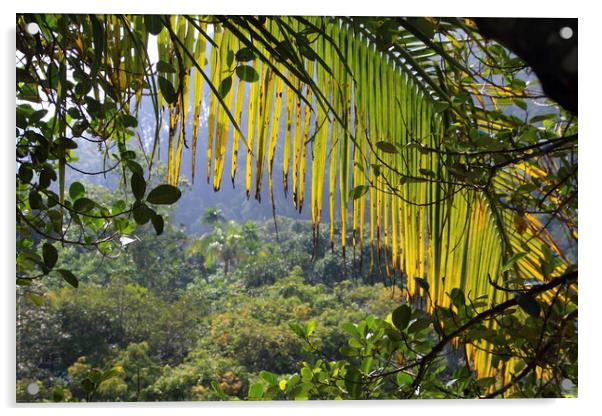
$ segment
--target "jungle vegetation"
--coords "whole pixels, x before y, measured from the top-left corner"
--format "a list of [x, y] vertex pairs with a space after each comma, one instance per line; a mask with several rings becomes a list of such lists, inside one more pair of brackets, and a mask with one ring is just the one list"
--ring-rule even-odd
[[[64, 15], [17, 15], [16, 158], [18, 401], [141, 400], [534, 397], [576, 396], [577, 389], [577, 191], [576, 20], [549, 19], [538, 22], [510, 19], [501, 26], [515, 30], [535, 25], [533, 45], [546, 38], [545, 53], [509, 41], [491, 19], [260, 16]], [[176, 224], [174, 209], [200, 180], [222, 193], [225, 177], [270, 211], [272, 221], [233, 221], [217, 208], [189, 210], [200, 231], [192, 234]], [[309, 215], [309, 222], [277, 215], [283, 203]], [[557, 67], [543, 72], [546, 53], [558, 60]]]

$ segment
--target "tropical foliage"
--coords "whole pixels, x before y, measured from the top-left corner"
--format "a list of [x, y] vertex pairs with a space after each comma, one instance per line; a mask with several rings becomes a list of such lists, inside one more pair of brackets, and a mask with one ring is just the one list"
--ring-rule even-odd
[[[338, 349], [345, 339], [339, 323], [345, 320], [359, 320], [370, 314], [384, 315], [399, 302], [399, 288], [395, 298], [382, 283], [372, 284], [355, 280], [330, 281], [328, 275], [323, 277], [319, 261], [312, 267], [310, 250], [312, 238], [310, 224], [282, 220], [278, 238], [288, 246], [285, 251], [274, 245], [275, 237], [271, 223], [253, 225], [264, 238], [250, 237], [268, 255], [243, 258], [227, 276], [219, 259], [206, 269], [193, 248], [205, 236], [186, 236], [168, 225], [159, 245], [150, 233], [139, 234], [140, 239], [109, 264], [81, 249], [71, 247], [60, 250], [60, 255], [81, 278], [77, 289], [46, 276], [36, 289], [45, 293], [44, 303], [39, 307], [23, 297], [18, 298], [17, 376], [19, 401], [54, 400], [55, 391], [65, 401], [94, 400], [134, 401], [143, 400], [194, 400], [219, 398], [211, 383], [223, 384], [224, 395], [245, 399], [250, 381], [263, 370], [283, 374], [293, 374], [299, 362], [311, 359], [311, 355], [303, 350], [304, 342], [288, 326], [313, 320], [320, 323], [316, 330], [321, 339], [313, 342], [333, 357], [339, 357]], [[92, 385], [84, 380], [112, 370], [112, 377]], [[36, 397], [27, 394], [26, 387], [35, 380], [42, 389]], [[165, 255], [183, 247], [185, 256]], [[270, 271], [275, 277], [271, 280], [255, 271]], [[306, 255], [305, 263], [299, 266], [299, 252]], [[148, 265], [148, 259], [160, 258], [160, 262]], [[342, 276], [344, 265], [340, 263], [337, 274]], [[351, 305], [355, 311], [346, 310]]]
[[[267, 197], [274, 203], [274, 169], [282, 169], [283, 185], [299, 212], [309, 200], [315, 245], [321, 237], [320, 225], [327, 217], [329, 238], [341, 251], [341, 257], [362, 268], [368, 249], [371, 267], [399, 282], [406, 298], [419, 303], [436, 333], [412, 340], [424, 344], [426, 354], [401, 351], [404, 361], [415, 360], [409, 392], [423, 385], [433, 361], [445, 345], [462, 343], [467, 322], [483, 331], [464, 343], [472, 370], [488, 391], [503, 393], [518, 383], [517, 372], [523, 362], [527, 373], [549, 381], [567, 373], [544, 365], [548, 335], [562, 356], [568, 347], [554, 338], [576, 319], [576, 262], [571, 246], [577, 242], [577, 117], [547, 102], [543, 113], [534, 103], [542, 98], [535, 79], [521, 60], [499, 44], [484, 39], [471, 19], [272, 17], [242, 16], [26, 15], [17, 17], [17, 284], [28, 287], [23, 294], [38, 305], [44, 302], [34, 282], [54, 272], [77, 288], [79, 278], [67, 267], [57, 266], [59, 258], [54, 242], [94, 249], [106, 256], [114, 256], [130, 243], [137, 226], [151, 223], [158, 235], [164, 231], [166, 214], [160, 206], [174, 204], [180, 197], [180, 165], [189, 147], [194, 181], [198, 146], [204, 146], [207, 180], [219, 191], [227, 159], [233, 184], [241, 162], [244, 166], [246, 192], [260, 201], [267, 181]], [[239, 243], [246, 230], [208, 214], [214, 230], [191, 251], [203, 257], [202, 267], [210, 268], [220, 261], [227, 276], [232, 266], [261, 251]], [[120, 193], [104, 200], [95, 199], [80, 181], [66, 187], [68, 171], [77, 171], [77, 148], [85, 141], [97, 144], [107, 167], [89, 175], [121, 171]], [[334, 388], [343, 388], [350, 397], [370, 397], [383, 380], [372, 376], [372, 363], [358, 367], [322, 362], [311, 370], [335, 379], [340, 370], [344, 385], [333, 382], [324, 397], [340, 397]], [[511, 351], [500, 351], [505, 326], [536, 324], [541, 335], [535, 345], [511, 345]], [[142, 104], [150, 101], [156, 126], [148, 149], [136, 130]], [[161, 131], [164, 122], [168, 130], [165, 183], [156, 183]], [[406, 327], [373, 319], [363, 325], [380, 338], [392, 330], [403, 334]], [[207, 113], [207, 136], [199, 135], [202, 111]], [[367, 396], [348, 385], [350, 377], [370, 392]], [[509, 310], [518, 317], [510, 324], [498, 318]], [[373, 346], [367, 346], [353, 356], [371, 355]], [[385, 351], [399, 352], [400, 345], [390, 341]], [[481, 301], [467, 309], [459, 299]], [[94, 394], [100, 375], [88, 384]], [[258, 386], [249, 397], [262, 397]], [[156, 60], [148, 52], [157, 47]], [[274, 164], [278, 153], [283, 163]]]

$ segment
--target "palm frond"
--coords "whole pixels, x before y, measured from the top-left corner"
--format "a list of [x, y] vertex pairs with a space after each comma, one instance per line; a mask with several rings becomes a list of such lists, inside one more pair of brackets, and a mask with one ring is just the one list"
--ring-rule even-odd
[[[301, 212], [305, 201], [307, 171], [311, 172], [309, 204], [315, 228], [321, 223], [326, 189], [331, 240], [335, 237], [336, 205], [340, 205], [341, 245], [345, 250], [348, 231], [355, 254], [362, 251], [366, 233], [375, 252], [371, 262], [390, 273], [402, 272], [410, 296], [426, 295], [417, 278], [426, 280], [434, 305], [450, 306], [450, 289], [459, 287], [472, 297], [483, 296], [489, 304], [500, 302], [508, 295], [489, 283], [488, 276], [500, 284], [509, 277], [500, 268], [515, 253], [526, 252], [513, 269], [518, 276], [547, 279], [538, 266], [547, 248], [561, 256], [560, 249], [535, 216], [525, 215], [518, 230], [514, 211], [498, 207], [494, 197], [479, 186], [458, 180], [457, 167], [462, 165], [462, 155], [443, 152], [457, 137], [449, 135], [450, 118], [436, 108], [436, 103], [452, 101], [437, 75], [436, 64], [442, 60], [460, 70], [464, 67], [409, 23], [395, 47], [379, 49], [374, 35], [358, 20], [340, 18], [294, 17], [273, 17], [262, 20], [251, 17], [218, 17], [212, 35], [207, 35], [208, 26], [192, 17], [171, 17], [157, 39], [160, 60], [172, 64], [176, 73], [158, 73], [173, 85], [178, 99], [174, 100], [162, 88], [159, 103], [167, 107], [169, 118], [168, 170], [171, 183], [177, 183], [185, 142], [190, 83], [193, 78], [193, 136], [190, 142], [194, 172], [202, 94], [205, 83], [210, 87], [206, 175], [216, 191], [220, 188], [227, 152], [231, 152], [230, 176], [234, 182], [240, 141], [246, 149], [245, 184], [247, 194], [262, 199], [264, 174], [267, 171], [267, 193], [273, 202], [273, 165], [277, 149], [283, 148], [283, 187], [286, 193], [290, 187], [293, 205]], [[514, 179], [526, 173], [546, 175], [526, 166], [511, 166], [491, 179], [499, 190], [514, 187]], [[491, 363], [485, 342], [467, 348], [481, 377]], [[249, 60], [235, 58], [245, 48], [254, 54]], [[139, 25], [134, 27], [144, 40], [148, 34]], [[452, 107], [457, 121], [464, 122], [461, 112]], [[508, 127], [501, 117], [500, 128]]]

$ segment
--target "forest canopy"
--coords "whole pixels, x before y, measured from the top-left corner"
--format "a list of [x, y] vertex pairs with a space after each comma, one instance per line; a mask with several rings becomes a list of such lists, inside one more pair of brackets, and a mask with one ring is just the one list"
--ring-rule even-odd
[[[56, 348], [43, 386], [48, 400], [155, 400], [315, 398], [526, 397], [575, 395], [577, 383], [577, 194], [576, 19], [546, 19], [534, 21], [456, 18], [138, 15], [17, 15], [16, 153], [17, 295], [24, 312], [17, 323], [22, 342], [35, 344], [35, 322], [58, 326], [52, 336], [86, 336], [68, 316], [96, 313], [108, 320], [93, 353]], [[188, 301], [205, 309], [193, 331], [209, 328], [214, 342], [232, 333], [246, 341], [259, 333], [243, 333], [234, 320], [239, 306], [216, 306], [235, 298], [251, 306], [265, 301], [265, 308], [292, 296], [300, 302], [297, 310], [278, 309], [255, 317], [278, 341], [266, 341], [265, 351], [238, 362], [200, 335], [161, 345], [175, 335], [157, 322], [143, 333], [128, 332], [137, 325], [111, 319], [115, 311], [149, 302], [166, 316], [185, 314]], [[206, 233], [200, 236], [179, 235], [170, 218], [188, 183], [205, 179], [217, 193], [223, 186], [224, 174], [253, 198], [272, 207], [274, 236], [259, 235], [256, 223], [228, 222], [216, 208], [201, 215]], [[182, 376], [208, 364], [200, 351], [211, 351], [224, 360], [203, 379], [175, 382], [165, 364]], [[377, 277], [389, 290], [390, 300], [379, 297], [360, 302], [362, 314], [345, 312]], [[534, 24], [533, 46], [547, 38], [547, 54], [510, 41], [500, 26], [517, 33]], [[276, 215], [277, 201], [311, 213], [311, 224], [291, 224]], [[35, 359], [19, 358], [17, 372], [24, 385], [35, 377], [36, 359], [45, 362], [44, 352], [33, 351]], [[99, 257], [111, 267], [102, 282], [85, 257]], [[170, 258], [172, 269], [159, 273], [149, 265], [152, 258]], [[113, 178], [113, 192], [86, 181], [100, 176]], [[543, 61], [560, 58], [557, 70], [541, 71]], [[66, 374], [67, 385], [51, 381], [59, 373]], [[117, 292], [126, 304], [110, 305]], [[266, 359], [266, 355], [283, 354], [282, 361]], [[237, 353], [250, 347], [233, 341]], [[275, 188], [281, 188], [287, 199], [278, 198]], [[301, 236], [309, 237], [303, 244], [292, 243]], [[284, 253], [283, 242], [297, 248]], [[172, 391], [160, 383], [176, 383]]]

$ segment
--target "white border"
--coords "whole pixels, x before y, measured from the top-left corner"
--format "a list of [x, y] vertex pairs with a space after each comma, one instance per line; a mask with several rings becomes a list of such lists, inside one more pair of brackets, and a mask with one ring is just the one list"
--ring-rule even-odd
[[[1, 102], [5, 136], [0, 140], [2, 200], [2, 230], [3, 302], [1, 354], [3, 372], [0, 378], [0, 404], [8, 408], [6, 414], [70, 414], [103, 415], [109, 412], [116, 415], [163, 415], [168, 412], [187, 414], [247, 414], [251, 415], [326, 414], [365, 415], [370, 413], [421, 414], [461, 414], [486, 411], [487, 416], [530, 413], [573, 415], [600, 413], [592, 409], [599, 408], [602, 342], [600, 334], [600, 310], [595, 307], [602, 292], [596, 259], [600, 257], [600, 187], [598, 179], [602, 177], [599, 170], [602, 138], [596, 131], [600, 120], [600, 67], [600, 18], [591, 2], [579, 2], [507, 0], [496, 2], [456, 0], [441, 1], [367, 0], [362, 2], [345, 0], [221, 0], [207, 1], [175, 0], [156, 2], [145, 0], [114, 1], [82, 0], [54, 1], [28, 0], [20, 2], [9, 0], [2, 4], [3, 41], [1, 45], [4, 64], [0, 65], [0, 77], [3, 93]], [[387, 402], [235, 403], [177, 403], [78, 405], [48, 405], [16, 406], [14, 402], [15, 389], [14, 264], [14, 147], [12, 139], [14, 120], [14, 87], [15, 73], [13, 68], [15, 16], [17, 12], [102, 13], [170, 13], [246, 14], [348, 15], [463, 16], [579, 17], [580, 55], [579, 59], [580, 147], [580, 231], [579, 258], [583, 278], [581, 286], [579, 399], [553, 400], [456, 401]]]

